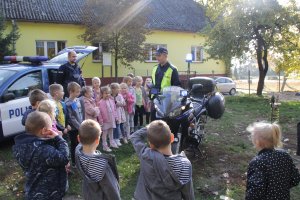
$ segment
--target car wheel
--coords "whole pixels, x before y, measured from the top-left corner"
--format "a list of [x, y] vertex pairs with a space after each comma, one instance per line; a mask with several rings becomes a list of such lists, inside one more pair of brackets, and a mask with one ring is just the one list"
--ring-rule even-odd
[[235, 95], [236, 93], [236, 89], [234, 88], [232, 88], [229, 93], [231, 95]]

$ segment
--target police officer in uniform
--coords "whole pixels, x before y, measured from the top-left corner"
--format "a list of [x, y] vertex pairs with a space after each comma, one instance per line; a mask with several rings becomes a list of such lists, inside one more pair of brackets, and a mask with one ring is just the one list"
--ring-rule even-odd
[[64, 89], [65, 97], [69, 97], [69, 93], [68, 92], [67, 87], [70, 82], [77, 82], [81, 87], [84, 86], [85, 86], [85, 81], [83, 77], [82, 76], [82, 72], [80, 68], [76, 62], [77, 56], [76, 52], [74, 51], [69, 51], [68, 54], [68, 63], [61, 65], [58, 71], [58, 73], [56, 81], [57, 83], [62, 85]]
[[152, 73], [152, 82], [155, 88], [157, 88], [161, 90], [166, 87], [171, 86], [180, 86], [181, 84], [180, 82], [178, 73], [177, 68], [168, 62], [168, 49], [162, 47], [156, 50], [156, 58], [158, 62], [158, 65], [154, 66]]
[[[157, 88], [160, 92], [163, 88], [170, 86], [181, 86], [181, 85], [178, 72], [176, 67], [169, 62], [168, 61], [168, 49], [162, 47], [156, 50], [156, 58], [158, 62], [158, 65], [154, 66], [152, 73], [152, 81], [153, 87]], [[167, 121], [167, 123], [170, 127], [171, 130], [175, 137], [175, 143], [177, 140], [177, 134], [180, 124], [175, 120], [169, 120], [171, 121]], [[151, 121], [157, 120], [156, 119], [156, 113], [153, 105], [151, 112]]]

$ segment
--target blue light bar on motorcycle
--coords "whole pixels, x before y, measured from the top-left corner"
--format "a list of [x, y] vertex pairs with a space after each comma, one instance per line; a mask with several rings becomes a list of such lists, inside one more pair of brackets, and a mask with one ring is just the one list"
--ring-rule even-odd
[[4, 61], [15, 62], [27, 62], [38, 63], [49, 60], [47, 56], [4, 56]]

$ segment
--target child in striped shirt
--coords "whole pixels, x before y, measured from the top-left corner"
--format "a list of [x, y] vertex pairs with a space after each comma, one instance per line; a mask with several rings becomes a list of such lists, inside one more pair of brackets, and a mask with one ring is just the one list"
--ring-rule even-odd
[[[140, 173], [134, 195], [134, 199], [138, 200], [143, 199], [143, 200], [160, 199], [160, 200], [177, 199], [191, 200], [195, 199], [194, 194], [192, 178], [192, 167], [190, 161], [185, 156], [180, 154], [176, 155], [173, 155], [171, 149], [171, 144], [174, 140], [174, 136], [171, 132], [169, 126], [163, 120], [157, 120], [152, 122], [145, 128], [141, 129], [130, 136], [130, 139], [141, 163]], [[150, 147], [144, 142], [147, 137]]]
[[101, 133], [101, 129], [100, 124], [93, 120], [89, 119], [82, 122], [79, 129], [79, 137], [78, 137], [80, 144], [77, 146], [75, 155], [77, 168], [80, 174], [83, 178], [82, 187], [83, 197], [90, 200], [101, 199], [120, 200], [120, 190], [118, 182], [119, 178], [114, 157], [110, 155], [106, 155], [97, 150], [97, 147], [99, 144]]

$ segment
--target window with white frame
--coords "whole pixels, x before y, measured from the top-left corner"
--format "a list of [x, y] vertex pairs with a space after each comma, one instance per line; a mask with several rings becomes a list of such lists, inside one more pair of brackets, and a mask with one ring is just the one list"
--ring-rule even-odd
[[145, 47], [145, 61], [148, 62], [154, 62], [158, 61], [156, 59], [156, 52], [158, 48], [162, 47], [167, 48], [167, 45], [165, 44], [146, 44]]
[[202, 46], [193, 46], [191, 47], [192, 61], [195, 62], [203, 62], [204, 58], [204, 50]]
[[49, 59], [54, 57], [57, 53], [66, 47], [66, 41], [42, 41], [38, 40], [40, 41], [36, 41], [36, 54], [40, 56], [48, 56]]
[[98, 44], [93, 44], [93, 46], [98, 47], [98, 49], [94, 51], [93, 52], [92, 54], [93, 62], [102, 62], [103, 58], [103, 52], [109, 52], [109, 48], [107, 44], [105, 43], [96, 43]]

